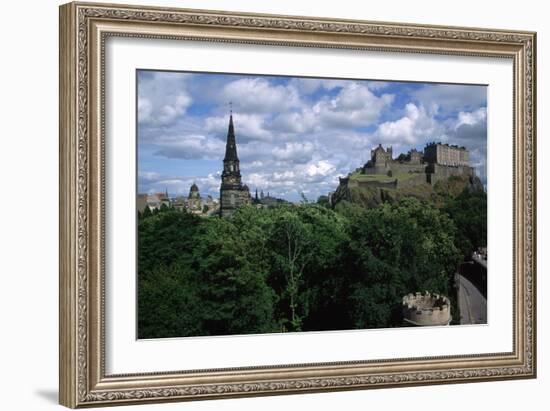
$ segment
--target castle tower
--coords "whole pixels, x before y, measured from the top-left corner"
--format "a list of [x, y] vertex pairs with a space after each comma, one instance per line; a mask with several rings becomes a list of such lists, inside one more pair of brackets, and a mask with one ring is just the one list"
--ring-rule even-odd
[[239, 206], [250, 203], [251, 199], [248, 187], [242, 184], [241, 178], [239, 161], [237, 153], [236, 139], [234, 129], [233, 118], [231, 113], [229, 123], [226, 146], [225, 156], [223, 160], [223, 170], [221, 178], [222, 180], [220, 191], [220, 216], [225, 217], [230, 216]]

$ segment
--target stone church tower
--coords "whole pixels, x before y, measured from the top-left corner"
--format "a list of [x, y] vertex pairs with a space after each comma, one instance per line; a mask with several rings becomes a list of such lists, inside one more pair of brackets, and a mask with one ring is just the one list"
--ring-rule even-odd
[[189, 195], [188, 198], [188, 210], [193, 213], [199, 213], [202, 211], [201, 204], [201, 199], [198, 187], [195, 183], [193, 183], [190, 189]]
[[220, 191], [220, 213], [221, 217], [225, 217], [229, 216], [240, 206], [244, 204], [251, 204], [251, 198], [248, 186], [242, 184], [234, 130], [233, 119], [231, 113], [229, 121], [229, 125], [227, 137], [225, 156], [223, 160], [223, 164], [222, 181]]

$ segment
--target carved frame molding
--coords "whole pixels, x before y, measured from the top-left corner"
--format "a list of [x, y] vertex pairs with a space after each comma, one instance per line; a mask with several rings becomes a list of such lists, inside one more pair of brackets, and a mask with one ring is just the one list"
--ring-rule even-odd
[[[422, 25], [414, 25], [179, 9], [154, 8], [86, 3], [70, 3], [60, 7], [60, 403], [69, 407], [94, 406], [157, 401], [182, 400], [415, 385], [480, 381], [516, 378], [534, 378], [536, 374], [536, 204], [536, 126], [536, 37], [536, 33]], [[514, 352], [478, 355], [257, 367], [165, 373], [109, 376], [104, 373], [104, 183], [104, 44], [108, 36], [120, 36], [247, 43], [267, 45], [343, 48], [415, 53], [487, 56], [513, 59], [514, 65], [514, 310]]]

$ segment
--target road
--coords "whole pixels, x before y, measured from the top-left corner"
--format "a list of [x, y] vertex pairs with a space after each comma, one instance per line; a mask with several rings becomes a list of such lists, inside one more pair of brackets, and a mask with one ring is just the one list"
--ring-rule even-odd
[[487, 301], [474, 285], [464, 277], [458, 274], [459, 283], [458, 296], [458, 302], [460, 310], [460, 324], [487, 324]]

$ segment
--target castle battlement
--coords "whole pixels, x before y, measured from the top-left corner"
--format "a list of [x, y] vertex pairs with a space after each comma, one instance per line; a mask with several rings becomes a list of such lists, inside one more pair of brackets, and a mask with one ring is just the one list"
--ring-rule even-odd
[[403, 319], [407, 324], [417, 326], [426, 326], [449, 325], [452, 319], [451, 312], [451, 305], [450, 300], [446, 297], [435, 293], [431, 294], [427, 290], [424, 294], [417, 292], [414, 294], [411, 293], [403, 297], [402, 301], [403, 309]]
[[469, 165], [469, 153], [466, 148], [439, 142], [427, 143], [423, 151], [412, 149], [406, 154], [402, 154], [396, 159], [393, 158], [393, 151], [391, 146], [386, 149], [380, 144], [371, 151], [371, 159], [362, 167], [362, 174], [369, 175], [379, 175], [392, 176], [408, 174], [414, 174], [419, 175], [414, 180], [409, 181], [410, 184], [424, 182], [432, 185], [441, 180], [444, 180], [452, 176], [465, 176], [472, 177], [474, 174], [473, 168]]

